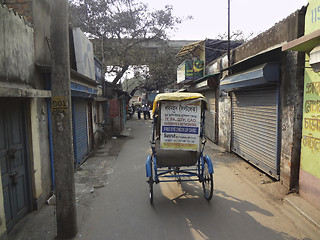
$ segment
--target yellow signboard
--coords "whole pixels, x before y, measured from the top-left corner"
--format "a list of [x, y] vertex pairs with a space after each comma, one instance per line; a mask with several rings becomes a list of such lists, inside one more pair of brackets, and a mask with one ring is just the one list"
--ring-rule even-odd
[[56, 111], [61, 112], [62, 110], [62, 112], [68, 109], [69, 105], [68, 107], [68, 101], [67, 97], [63, 96], [56, 96], [51, 99], [51, 107], [52, 111]]
[[309, 0], [309, 4], [307, 10], [305, 20], [305, 35], [309, 34], [319, 29], [320, 29], [320, 1], [318, 0]]

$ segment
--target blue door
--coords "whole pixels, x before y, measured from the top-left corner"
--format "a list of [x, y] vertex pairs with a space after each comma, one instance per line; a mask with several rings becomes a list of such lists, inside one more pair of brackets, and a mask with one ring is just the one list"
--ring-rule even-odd
[[85, 99], [81, 98], [73, 98], [73, 123], [74, 145], [75, 167], [79, 166], [87, 157], [89, 152], [88, 139], [88, 134], [87, 113], [87, 107]]
[[11, 100], [9, 101], [5, 100], [1, 100], [0, 107], [0, 153], [1, 175], [3, 194], [7, 231], [10, 231], [17, 221], [23, 217], [31, 209], [30, 202], [30, 186], [27, 163], [26, 139], [24, 111], [23, 104], [22, 102]]

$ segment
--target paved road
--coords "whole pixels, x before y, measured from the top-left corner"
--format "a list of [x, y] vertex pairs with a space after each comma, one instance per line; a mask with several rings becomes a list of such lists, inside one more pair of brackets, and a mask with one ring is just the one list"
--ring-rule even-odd
[[[132, 119], [128, 122], [126, 127], [131, 129], [131, 134], [114, 163], [108, 177], [108, 184], [101, 188], [96, 189], [94, 197], [79, 224], [79, 233], [77, 239], [93, 239], [97, 240], [114, 239], [124, 240], [129, 239], [146, 240], [157, 239], [161, 240], [182, 239], [215, 239], [219, 240], [240, 239], [265, 239], [270, 240], [285, 239], [289, 240], [302, 239], [320, 239], [320, 232], [301, 218], [293, 213], [281, 203], [273, 200], [260, 188], [254, 186], [251, 181], [264, 177], [256, 171], [239, 162], [238, 158], [234, 155], [221, 152], [213, 148], [208, 147], [207, 153], [214, 160], [215, 174], [215, 194], [212, 200], [208, 202], [204, 199], [201, 185], [197, 182], [185, 182], [180, 185], [176, 183], [161, 183], [154, 186], [154, 205], [150, 205], [148, 197], [149, 193], [145, 175], [145, 160], [150, 151], [149, 143], [151, 130], [150, 121]], [[269, 182], [266, 176], [264, 181]]]

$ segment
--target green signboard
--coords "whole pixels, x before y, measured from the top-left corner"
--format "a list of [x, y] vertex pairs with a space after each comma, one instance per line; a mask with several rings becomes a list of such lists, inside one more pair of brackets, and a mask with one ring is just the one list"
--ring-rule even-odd
[[204, 61], [200, 60], [186, 60], [178, 67], [177, 71], [178, 79], [177, 81], [178, 83], [185, 80], [195, 80], [199, 78], [203, 77], [204, 71]]

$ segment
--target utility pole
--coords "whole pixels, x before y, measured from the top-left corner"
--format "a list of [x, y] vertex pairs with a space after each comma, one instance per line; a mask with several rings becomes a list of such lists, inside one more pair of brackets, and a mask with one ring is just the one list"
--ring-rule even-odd
[[230, 55], [230, 0], [228, 0], [228, 74], [230, 74], [230, 65], [231, 67], [230, 57], [231, 53]]
[[69, 35], [68, 12], [68, 0], [51, 0], [51, 19], [50, 32], [52, 60], [52, 82], [51, 87], [52, 98], [51, 103], [52, 119], [53, 141], [54, 172], [55, 182], [56, 206], [57, 238], [62, 239], [72, 238], [76, 236], [77, 232], [77, 220], [76, 215], [75, 192], [74, 165], [73, 143], [71, 100], [70, 68], [69, 47]]

